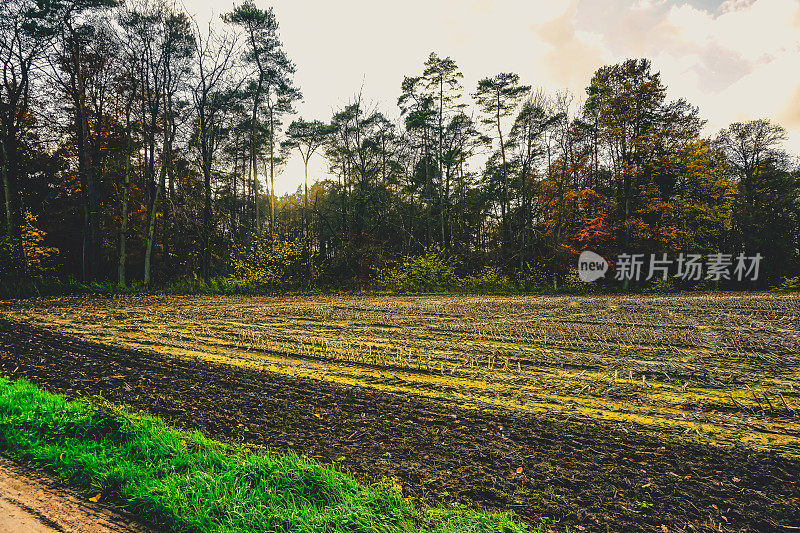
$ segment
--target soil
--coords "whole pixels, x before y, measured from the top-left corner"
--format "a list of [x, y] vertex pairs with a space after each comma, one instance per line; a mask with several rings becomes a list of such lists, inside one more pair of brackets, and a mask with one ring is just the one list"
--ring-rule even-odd
[[145, 528], [130, 518], [100, 503], [91, 503], [84, 497], [62, 487], [51, 479], [30, 471], [19, 464], [5, 457], [0, 457], [0, 533], [148, 533], [154, 531]]
[[101, 345], [15, 323], [0, 321], [0, 373], [13, 378], [24, 377], [48, 390], [76, 398], [96, 395], [162, 417], [179, 427], [197, 429], [214, 438], [293, 451], [343, 468], [365, 483], [394, 477], [406, 493], [428, 503], [462, 502], [477, 508], [512, 510], [522, 520], [537, 525], [544, 516], [553, 520], [557, 528], [585, 531], [800, 531], [800, 461], [771, 453], [684, 443], [647, 434], [632, 423], [612, 424], [560, 414], [539, 415], [494, 409], [481, 412], [414, 395], [402, 396], [365, 388], [349, 388], [323, 381], [276, 375], [266, 372]]

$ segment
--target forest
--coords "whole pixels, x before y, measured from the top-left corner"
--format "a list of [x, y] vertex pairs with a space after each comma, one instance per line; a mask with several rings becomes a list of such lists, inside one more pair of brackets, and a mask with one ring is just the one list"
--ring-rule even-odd
[[[549, 93], [512, 72], [489, 73], [474, 87], [464, 87], [457, 60], [432, 53], [416, 72], [406, 73], [394, 103], [366, 104], [356, 89], [349, 103], [328, 117], [298, 117], [293, 108], [304, 96], [294, 80], [295, 65], [282, 44], [275, 12], [246, 0], [205, 27], [167, 0], [4, 0], [0, 5], [0, 147], [3, 195], [0, 265], [3, 285], [39, 280], [157, 286], [184, 280], [228, 279], [268, 289], [287, 287], [401, 285], [407, 269], [442, 282], [470, 279], [476, 288], [502, 280], [521, 288], [562, 285], [573, 280], [578, 253], [590, 249], [608, 258], [621, 253], [761, 254], [761, 277], [745, 289], [791, 284], [800, 269], [800, 162], [781, 147], [787, 133], [779, 124], [755, 117], [709, 134], [700, 110], [684, 99], [668, 99], [666, 82], [648, 59], [632, 59], [599, 68], [586, 83], [585, 94]], [[306, 169], [304, 184], [295, 193], [277, 197], [274, 184], [290, 157], [301, 157]], [[330, 173], [318, 182], [308, 175], [309, 159], [323, 155]]]

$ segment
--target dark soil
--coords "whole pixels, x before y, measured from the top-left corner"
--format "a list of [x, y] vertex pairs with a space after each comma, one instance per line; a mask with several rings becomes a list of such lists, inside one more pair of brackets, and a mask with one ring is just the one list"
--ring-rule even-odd
[[555, 416], [472, 410], [418, 396], [401, 396], [364, 388], [347, 388], [321, 381], [280, 376], [261, 371], [166, 357], [158, 354], [103, 346], [0, 320], [0, 373], [13, 378], [24, 377], [48, 390], [74, 398], [98, 395], [162, 417], [177, 426], [199, 430], [219, 439], [293, 450], [323, 462], [334, 462], [365, 483], [394, 476], [406, 493], [428, 502], [462, 502], [478, 507], [513, 511], [520, 519], [536, 525], [544, 516], [553, 519], [559, 528], [569, 525], [573, 531], [800, 531], [800, 462], [772, 454], [679, 443], [645, 434], [629, 424], [624, 427], [587, 420], [564, 420]]

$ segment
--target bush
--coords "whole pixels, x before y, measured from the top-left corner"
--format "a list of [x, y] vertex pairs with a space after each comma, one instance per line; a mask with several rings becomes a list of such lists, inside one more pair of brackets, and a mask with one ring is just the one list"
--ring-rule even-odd
[[[57, 248], [45, 246], [46, 233], [36, 227], [37, 217], [26, 210], [25, 215], [25, 225], [21, 228], [22, 234], [22, 253], [24, 253], [25, 264], [22, 270], [24, 275], [23, 281], [37, 279], [42, 279], [55, 271], [53, 262], [59, 253]], [[19, 264], [18, 254], [10, 238], [5, 234], [0, 236], [0, 273], [6, 282], [13, 277]]]
[[649, 286], [645, 288], [643, 292], [648, 293], [663, 294], [668, 293], [672, 293], [678, 291], [672, 279], [667, 279], [665, 280], [660, 278], [653, 281]]
[[780, 292], [787, 292], [800, 291], [800, 275], [795, 277], [784, 277], [780, 286], [775, 289]]
[[476, 292], [480, 293], [493, 292], [513, 292], [515, 287], [509, 277], [502, 273], [500, 269], [495, 267], [486, 266], [475, 275], [467, 276], [463, 281], [464, 289], [469, 292]]
[[458, 281], [452, 261], [446, 258], [443, 254], [436, 252], [430, 252], [422, 256], [405, 258], [400, 265], [395, 268], [378, 273], [378, 284], [382, 288], [397, 292], [437, 292], [446, 290], [455, 286]]
[[236, 253], [233, 260], [234, 278], [238, 278], [239, 282], [250, 283], [258, 286], [274, 288], [292, 286], [309, 283], [315, 276], [312, 262], [305, 252], [305, 247], [300, 239], [286, 240], [275, 238], [271, 240], [264, 239], [257, 241], [255, 246], [248, 250]]

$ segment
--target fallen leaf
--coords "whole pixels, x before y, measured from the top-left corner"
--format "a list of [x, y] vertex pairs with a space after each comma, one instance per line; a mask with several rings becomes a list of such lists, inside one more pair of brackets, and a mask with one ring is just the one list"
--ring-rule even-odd
[[523, 473], [523, 469], [524, 468], [520, 467], [516, 469], [516, 471], [518, 474], [522, 474]]
[[653, 483], [648, 483], [644, 485], [643, 484], [642, 488], [647, 488], [653, 485], [651, 484]]
[[738, 477], [733, 477], [733, 482], [737, 483], [741, 481]]
[[65, 456], [65, 453], [62, 452], [59, 456], [59, 461], [63, 461]]
[[718, 506], [714, 504], [712, 504], [712, 507], [716, 510], [718, 510]]
[[96, 503], [97, 502], [100, 500], [102, 493], [98, 493], [96, 496], [89, 498], [89, 501]]

